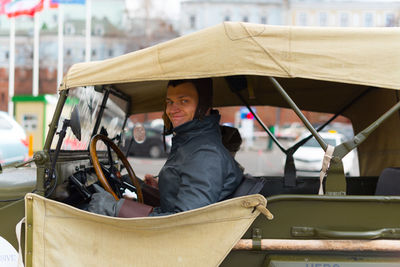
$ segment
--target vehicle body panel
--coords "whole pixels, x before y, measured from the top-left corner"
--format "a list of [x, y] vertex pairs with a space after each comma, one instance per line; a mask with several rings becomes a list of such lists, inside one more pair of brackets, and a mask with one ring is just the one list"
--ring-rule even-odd
[[[251, 227], [242, 238], [252, 238], [253, 233], [251, 228], [259, 228], [262, 238], [303, 239], [333, 239], [337, 238], [342, 234], [347, 233], [349, 239], [377, 239], [371, 231], [382, 229], [396, 229], [394, 233], [382, 234], [381, 238], [388, 239], [398, 239], [400, 236], [399, 228], [400, 214], [389, 212], [397, 209], [400, 204], [400, 197], [355, 196], [335, 197], [326, 196], [320, 197], [316, 196], [296, 195], [281, 195], [279, 196], [273, 196], [268, 198], [268, 208], [275, 216], [274, 220], [266, 222], [261, 216], [257, 218]], [[314, 231], [307, 228], [314, 228]], [[385, 218], [384, 222], [381, 217]]]
[[[274, 220], [266, 222], [264, 217], [259, 216], [244, 235], [242, 239], [250, 239], [254, 242], [259, 239], [274, 240], [303, 240], [307, 242], [311, 240], [353, 240], [357, 242], [369, 241], [378, 239], [391, 240], [398, 240], [400, 236], [399, 222], [400, 218], [398, 213], [393, 211], [399, 208], [400, 196], [389, 197], [356, 196], [336, 197], [323, 196], [325, 197], [290, 195], [281, 195], [268, 198], [268, 208], [275, 216]], [[365, 250], [360, 247], [354, 250], [348, 251], [339, 248], [328, 251], [308, 248], [293, 250], [289, 248], [279, 250], [273, 249], [260, 251], [257, 247], [250, 251], [232, 251], [221, 266], [239, 266], [243, 264], [251, 266], [310, 266], [368, 266], [395, 266], [400, 263], [399, 252], [393, 247], [394, 251], [376, 251], [372, 248]], [[255, 232], [260, 236], [255, 238]]]

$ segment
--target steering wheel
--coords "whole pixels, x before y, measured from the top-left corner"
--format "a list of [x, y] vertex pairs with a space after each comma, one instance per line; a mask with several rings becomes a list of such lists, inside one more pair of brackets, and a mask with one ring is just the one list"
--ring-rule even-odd
[[[136, 188], [137, 198], [138, 203], [143, 203], [143, 196], [139, 181], [126, 157], [123, 153], [113, 141], [104, 135], [100, 134], [96, 134], [91, 140], [89, 149], [95, 171], [101, 184], [105, 190], [111, 194], [117, 201], [119, 198], [110, 185], [103, 172], [102, 167], [99, 161], [97, 153], [96, 148], [97, 141], [101, 140], [105, 143], [107, 147], [112, 149], [116, 153], [118, 157], [122, 162], [127, 171], [130, 178], [133, 184]], [[109, 163], [112, 164], [112, 162]]]

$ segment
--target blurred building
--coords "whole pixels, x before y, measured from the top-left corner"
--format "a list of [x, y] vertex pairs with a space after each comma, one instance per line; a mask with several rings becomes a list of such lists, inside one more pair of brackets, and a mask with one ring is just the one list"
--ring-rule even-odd
[[185, 34], [218, 24], [224, 21], [237, 21], [275, 25], [315, 26], [348, 27], [391, 27], [400, 26], [400, 0], [281, 0], [183, 0], [181, 3], [181, 19], [180, 34]]
[[[92, 18], [92, 31], [91, 40], [92, 54], [91, 56], [92, 60], [98, 60], [122, 54], [126, 52], [126, 36], [124, 32], [120, 30], [115, 26], [106, 18], [100, 19]], [[79, 20], [69, 20], [65, 22], [64, 29], [64, 65], [67, 67], [74, 63], [84, 61], [85, 57], [85, 21], [81, 19]], [[57, 51], [58, 47], [57, 32], [57, 26], [50, 27], [43, 23], [40, 33], [40, 45], [39, 50], [40, 66], [48, 68], [57, 68]], [[17, 68], [31, 68], [33, 55], [33, 35], [30, 30], [19, 29], [16, 32], [16, 59], [15, 63]], [[0, 68], [8, 68], [9, 50], [9, 31], [0, 31]]]
[[[153, 44], [170, 39], [178, 35], [169, 22], [156, 17], [150, 19], [139, 17], [126, 9], [126, 0], [92, 0], [91, 43], [91, 60], [101, 60], [117, 56], [146, 47]], [[58, 9], [47, 9], [39, 13], [40, 17], [39, 74], [39, 94], [55, 94], [57, 89], [58, 36]], [[16, 17], [15, 68], [15, 95], [32, 94], [33, 45], [34, 39], [33, 34], [34, 18], [26, 16]], [[62, 5], [64, 13], [63, 70], [64, 74], [72, 64], [85, 61], [85, 46], [86, 36], [85, 5]], [[0, 110], [6, 111], [8, 107], [8, 87], [10, 27], [9, 19], [5, 16], [0, 16]], [[149, 26], [145, 32], [143, 26], [147, 22]]]
[[278, 0], [185, 0], [181, 2], [181, 22], [180, 31], [181, 35], [185, 34], [218, 24], [224, 21], [239, 21], [275, 25], [282, 25], [284, 24], [286, 5], [286, 1]]
[[399, 26], [400, 18], [400, 1], [370, 0], [359, 1], [355, 0], [290, 0], [288, 7], [287, 25], [308, 26], [315, 26], [350, 27], [390, 27]]
[[[91, 50], [91, 60], [100, 60], [111, 57], [121, 55], [127, 52], [128, 41], [125, 34], [119, 30], [106, 18], [101, 19], [93, 18], [92, 23]], [[52, 94], [56, 93], [57, 85], [57, 75], [58, 45], [57, 28], [42, 28], [40, 34], [39, 57], [39, 94]], [[28, 94], [32, 93], [33, 44], [33, 36], [29, 31], [19, 30], [16, 33], [15, 56], [15, 95]], [[65, 22], [63, 46], [64, 44], [64, 67], [63, 72], [65, 73], [72, 64], [85, 60], [85, 20], [69, 20]], [[0, 110], [7, 110], [8, 96], [9, 34], [2, 31], [0, 37]]]

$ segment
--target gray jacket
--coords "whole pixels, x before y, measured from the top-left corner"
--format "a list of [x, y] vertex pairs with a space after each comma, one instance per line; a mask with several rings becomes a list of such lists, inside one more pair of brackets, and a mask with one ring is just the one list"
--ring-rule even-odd
[[207, 116], [202, 120], [194, 119], [173, 129], [173, 135], [171, 152], [165, 164], [159, 174], [159, 182], [160, 200], [161, 206], [154, 209], [150, 216], [166, 215], [202, 207], [223, 200], [233, 193], [236, 188], [240, 183], [243, 175], [237, 164], [222, 143], [219, 125], [220, 115], [216, 114]]

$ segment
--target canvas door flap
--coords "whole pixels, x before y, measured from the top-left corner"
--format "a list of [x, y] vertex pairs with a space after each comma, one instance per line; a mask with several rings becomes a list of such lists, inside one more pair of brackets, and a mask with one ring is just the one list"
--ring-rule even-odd
[[266, 206], [266, 199], [260, 195], [254, 195], [231, 199], [201, 208], [168, 216], [129, 219], [115, 218], [89, 213], [55, 201], [50, 200], [34, 194], [28, 194], [26, 198], [26, 208], [27, 220], [32, 222], [32, 240], [28, 240], [32, 245], [32, 266], [218, 266], [259, 214], [259, 211], [253, 208], [246, 207], [246, 203], [258, 203], [262, 206]]

